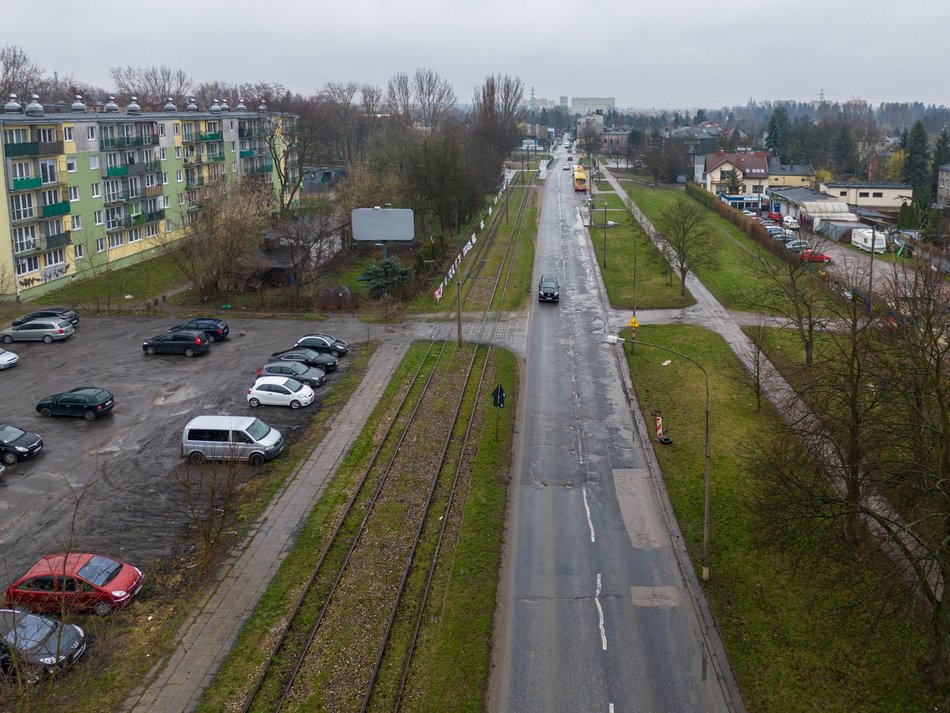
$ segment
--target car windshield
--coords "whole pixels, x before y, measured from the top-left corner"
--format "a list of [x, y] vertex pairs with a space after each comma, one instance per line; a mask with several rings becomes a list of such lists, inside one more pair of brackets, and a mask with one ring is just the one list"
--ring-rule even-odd
[[57, 623], [53, 620], [22, 612], [10, 610], [3, 610], [0, 614], [0, 636], [10, 645], [22, 651], [27, 651], [37, 648], [55, 632]]
[[255, 418], [254, 420], [247, 429], [248, 434], [257, 441], [259, 441], [266, 437], [270, 433], [271, 428], [259, 420]]
[[61, 328], [65, 328], [71, 326], [70, 322], [66, 320], [65, 320], [58, 322], [57, 326]]
[[304, 385], [300, 382], [294, 379], [288, 378], [285, 385], [290, 390], [295, 393], [300, 391]]
[[122, 567], [120, 563], [105, 557], [99, 556], [94, 556], [79, 570], [78, 575], [96, 586], [103, 586], [112, 580], [120, 571]]
[[292, 362], [288, 365], [292, 371], [297, 374], [303, 374], [308, 370], [306, 366], [299, 362]]
[[26, 434], [25, 432], [11, 425], [2, 425], [0, 428], [0, 441], [6, 442], [10, 442]]
[[557, 286], [557, 284], [554, 280], [546, 279], [541, 281], [541, 286], [545, 288], [553, 288]]

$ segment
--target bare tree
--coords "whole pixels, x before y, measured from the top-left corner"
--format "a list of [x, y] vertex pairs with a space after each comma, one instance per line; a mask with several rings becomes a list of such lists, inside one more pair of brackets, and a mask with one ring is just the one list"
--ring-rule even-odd
[[192, 222], [186, 223], [180, 240], [165, 240], [158, 245], [166, 252], [192, 284], [202, 302], [207, 303], [222, 294], [229, 295], [236, 286], [236, 269], [240, 260], [254, 251], [260, 243], [262, 230], [267, 223], [273, 196], [272, 188], [269, 183], [246, 181], [230, 192], [206, 200]]
[[756, 401], [756, 411], [761, 410], [762, 400], [765, 390], [765, 385], [764, 381], [766, 358], [764, 351], [769, 341], [770, 336], [769, 329], [763, 322], [759, 321], [744, 330], [749, 339], [745, 357], [739, 361], [734, 362], [735, 379], [738, 383], [751, 389]]
[[434, 70], [425, 68], [416, 69], [413, 79], [413, 89], [419, 108], [420, 120], [427, 131], [433, 131], [439, 128], [456, 104], [456, 95], [450, 84]]
[[341, 233], [343, 226], [335, 214], [334, 207], [327, 199], [310, 200], [294, 217], [281, 220], [274, 231], [278, 245], [288, 251], [294, 276], [294, 289], [299, 294], [303, 287], [329, 272], [331, 259], [341, 248]]
[[395, 117], [406, 126], [411, 126], [415, 107], [412, 85], [409, 75], [398, 71], [389, 79], [386, 91], [385, 104], [389, 113]]
[[10, 44], [0, 46], [0, 95], [5, 101], [8, 94], [16, 94], [20, 99], [27, 98], [34, 92], [38, 92], [40, 83], [43, 78], [43, 69], [32, 61], [21, 47]]
[[681, 296], [685, 296], [687, 274], [701, 267], [714, 267], [717, 263], [718, 246], [710, 235], [706, 225], [707, 213], [705, 208], [689, 198], [681, 196], [658, 218], [657, 224], [669, 249], [669, 255], [673, 264], [681, 279]]
[[332, 132], [332, 141], [336, 148], [337, 158], [345, 164], [351, 163], [354, 157], [354, 138], [357, 113], [354, 102], [359, 86], [355, 82], [343, 83], [329, 82], [321, 93], [321, 97], [326, 104], [328, 111], [329, 128]]
[[477, 88], [473, 97], [473, 122], [475, 134], [481, 137], [496, 154], [503, 157], [517, 145], [519, 136], [518, 125], [524, 116], [525, 108], [523, 97], [523, 86], [520, 80], [506, 75], [489, 75], [481, 86]]
[[298, 131], [299, 118], [293, 114], [266, 112], [259, 112], [258, 116], [263, 130], [263, 137], [266, 143], [278, 184], [278, 213], [282, 216], [289, 215], [298, 199], [303, 177], [300, 168], [309, 157], [313, 147], [313, 138], [310, 133]]
[[223, 542], [228, 526], [232, 524], [238, 503], [237, 492], [241, 477], [247, 469], [247, 463], [237, 460], [230, 460], [220, 464], [206, 464], [199, 466], [181, 463], [174, 471], [174, 480], [177, 487], [177, 497], [172, 497], [172, 502], [185, 514], [196, 536], [201, 558], [205, 562], [211, 558]]
[[136, 96], [140, 105], [148, 109], [157, 110], [161, 108], [169, 97], [178, 98], [186, 95], [191, 91], [192, 81], [184, 69], [153, 65], [148, 67], [113, 67], [110, 71], [117, 92], [125, 97]]

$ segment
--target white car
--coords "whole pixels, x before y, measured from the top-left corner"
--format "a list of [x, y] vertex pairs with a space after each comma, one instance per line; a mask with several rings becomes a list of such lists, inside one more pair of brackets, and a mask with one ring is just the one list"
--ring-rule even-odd
[[783, 223], [784, 227], [794, 230], [799, 228], [799, 224], [797, 220], [790, 216], [786, 215], [783, 219]]
[[263, 405], [273, 405], [288, 406], [295, 409], [312, 404], [315, 394], [311, 387], [307, 386], [292, 378], [280, 376], [263, 376], [258, 378], [252, 387], [247, 390], [247, 402], [252, 407]]
[[5, 349], [0, 348], [0, 369], [4, 369], [12, 367], [18, 363], [19, 359], [18, 355]]

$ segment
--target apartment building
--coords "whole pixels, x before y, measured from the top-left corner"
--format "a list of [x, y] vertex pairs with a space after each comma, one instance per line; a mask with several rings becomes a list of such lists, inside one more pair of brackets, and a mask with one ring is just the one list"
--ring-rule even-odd
[[91, 112], [78, 96], [73, 104], [45, 108], [36, 97], [24, 107], [12, 95], [0, 115], [0, 177], [6, 209], [0, 212], [0, 299], [26, 299], [56, 289], [74, 276], [88, 275], [135, 262], [183, 235], [182, 229], [195, 217], [203, 200], [243, 180], [267, 181], [280, 191], [273, 164], [275, 153], [289, 170], [290, 181], [296, 180], [295, 156], [282, 153], [292, 142], [272, 139], [276, 134], [283, 140], [295, 131], [296, 117], [268, 112], [264, 106], [250, 112], [242, 103], [233, 109], [217, 102], [203, 112], [191, 100], [182, 111], [170, 100], [162, 112], [143, 112], [134, 99], [121, 109], [114, 100]]

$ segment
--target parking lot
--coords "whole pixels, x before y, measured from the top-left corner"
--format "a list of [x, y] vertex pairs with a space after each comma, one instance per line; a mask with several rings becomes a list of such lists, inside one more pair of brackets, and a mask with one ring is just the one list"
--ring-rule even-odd
[[[246, 391], [270, 353], [292, 346], [301, 335], [324, 330], [352, 343], [361, 336], [358, 325], [343, 333], [338, 325], [299, 320], [230, 320], [230, 340], [213, 344], [210, 353], [192, 358], [174, 355], [145, 356], [141, 342], [177, 324], [174, 318], [83, 317], [74, 337], [59, 343], [17, 343], [8, 346], [21, 357], [18, 366], [0, 372], [0, 420], [41, 435], [45, 447], [38, 457], [8, 467], [0, 491], [0, 587], [45, 553], [65, 550], [102, 552], [147, 567], [149, 563], [188, 544], [188, 518], [180, 505], [181, 497], [172, 472], [181, 463], [180, 440], [184, 424], [198, 414], [253, 415], [281, 431], [291, 444], [335, 385], [350, 356], [341, 357], [338, 371], [330, 373], [312, 405], [304, 409], [246, 406]], [[79, 418], [42, 418], [34, 408], [42, 397], [81, 386], [101, 386], [114, 394], [116, 403], [113, 413], [91, 423]]]

